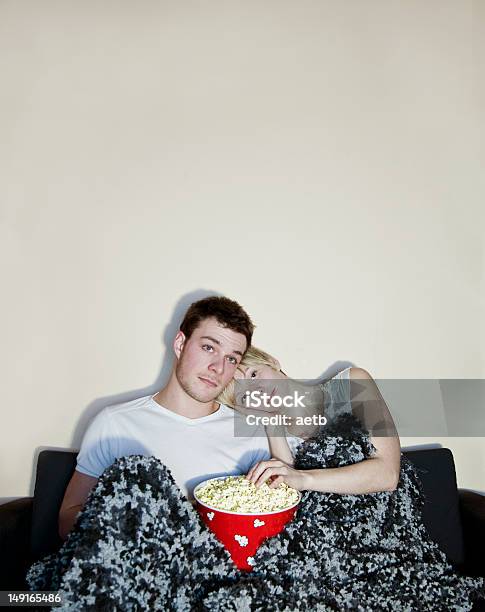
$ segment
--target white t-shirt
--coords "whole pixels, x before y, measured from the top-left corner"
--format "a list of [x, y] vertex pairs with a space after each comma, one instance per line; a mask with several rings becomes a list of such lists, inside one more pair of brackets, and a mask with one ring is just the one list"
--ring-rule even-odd
[[161, 406], [150, 395], [135, 400], [105, 408], [94, 418], [85, 434], [77, 460], [77, 471], [97, 478], [119, 457], [136, 454], [156, 457], [170, 469], [176, 483], [188, 499], [192, 499], [195, 486], [204, 480], [215, 476], [246, 474], [256, 462], [270, 458], [268, 441], [263, 427], [254, 427], [252, 436], [238, 437], [234, 436], [234, 418], [242, 418], [238, 413], [222, 404], [216, 412], [207, 416], [193, 419], [177, 414]]

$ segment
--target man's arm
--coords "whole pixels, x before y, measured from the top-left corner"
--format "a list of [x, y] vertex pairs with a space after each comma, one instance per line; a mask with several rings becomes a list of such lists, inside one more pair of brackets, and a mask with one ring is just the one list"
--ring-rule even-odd
[[86, 502], [90, 492], [105, 469], [113, 463], [117, 457], [117, 444], [118, 438], [115, 425], [110, 416], [109, 408], [105, 408], [93, 418], [84, 435], [79, 453], [77, 457], [77, 467], [67, 487], [59, 514], [59, 534], [62, 539], [66, 539], [76, 521], [77, 516]]
[[97, 478], [75, 471], [67, 487], [59, 513], [59, 535], [64, 541], [76, 522], [78, 513], [82, 510], [91, 490], [97, 482]]

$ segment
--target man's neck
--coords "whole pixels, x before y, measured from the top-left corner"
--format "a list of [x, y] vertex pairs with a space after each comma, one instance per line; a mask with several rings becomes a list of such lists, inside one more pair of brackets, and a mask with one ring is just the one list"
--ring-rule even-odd
[[190, 397], [180, 386], [177, 380], [172, 376], [166, 386], [153, 396], [154, 401], [165, 408], [175, 413], [188, 418], [195, 419], [207, 416], [215, 412], [219, 409], [219, 404], [214, 401], [206, 403], [200, 402]]

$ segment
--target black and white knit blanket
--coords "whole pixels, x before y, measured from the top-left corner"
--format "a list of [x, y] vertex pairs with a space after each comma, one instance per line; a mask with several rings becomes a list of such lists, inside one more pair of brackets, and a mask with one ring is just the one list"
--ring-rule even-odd
[[[64, 602], [61, 609], [75, 611], [106, 610], [221, 611], [253, 612], [308, 610], [315, 611], [345, 610], [366, 611], [470, 611], [474, 601], [485, 597], [484, 579], [458, 576], [448, 562], [445, 555], [430, 538], [422, 522], [421, 513], [424, 500], [421, 484], [412, 463], [402, 455], [399, 485], [395, 491], [356, 495], [346, 495], [305, 491], [295, 517], [280, 534], [265, 541], [254, 556], [255, 564], [252, 572], [238, 571], [224, 547], [206, 527], [193, 507], [177, 486], [169, 469], [156, 458], [135, 455], [119, 459], [103, 473], [60, 552], [35, 563], [28, 572], [27, 581], [32, 590], [60, 590]], [[300, 446], [295, 461], [296, 469], [313, 469], [353, 464], [372, 456], [375, 451], [368, 436], [348, 414]]]

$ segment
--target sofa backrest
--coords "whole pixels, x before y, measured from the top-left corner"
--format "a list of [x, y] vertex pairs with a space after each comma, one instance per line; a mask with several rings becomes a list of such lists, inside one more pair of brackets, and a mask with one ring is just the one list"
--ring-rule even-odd
[[[463, 543], [455, 469], [452, 452], [445, 448], [408, 451], [403, 453], [415, 466], [422, 482], [426, 500], [423, 512], [423, 521], [432, 537], [453, 563], [461, 564], [464, 558]], [[31, 543], [32, 560], [36, 560], [51, 552], [57, 551], [61, 544], [61, 540], [58, 535], [58, 515], [66, 487], [75, 469], [77, 453], [73, 451], [64, 451], [46, 450], [39, 453], [33, 507]]]
[[66, 488], [76, 467], [77, 452], [73, 451], [45, 450], [39, 453], [36, 474], [32, 515], [31, 542], [31, 552], [32, 560], [37, 560], [50, 553], [58, 550], [62, 543], [61, 539], [58, 534], [58, 516]]
[[456, 564], [462, 564], [464, 560], [464, 548], [455, 467], [452, 452], [447, 448], [436, 448], [403, 452], [405, 456], [412, 461], [415, 466], [422, 483], [426, 500], [423, 509], [423, 521], [431, 537], [447, 555], [450, 561]]

